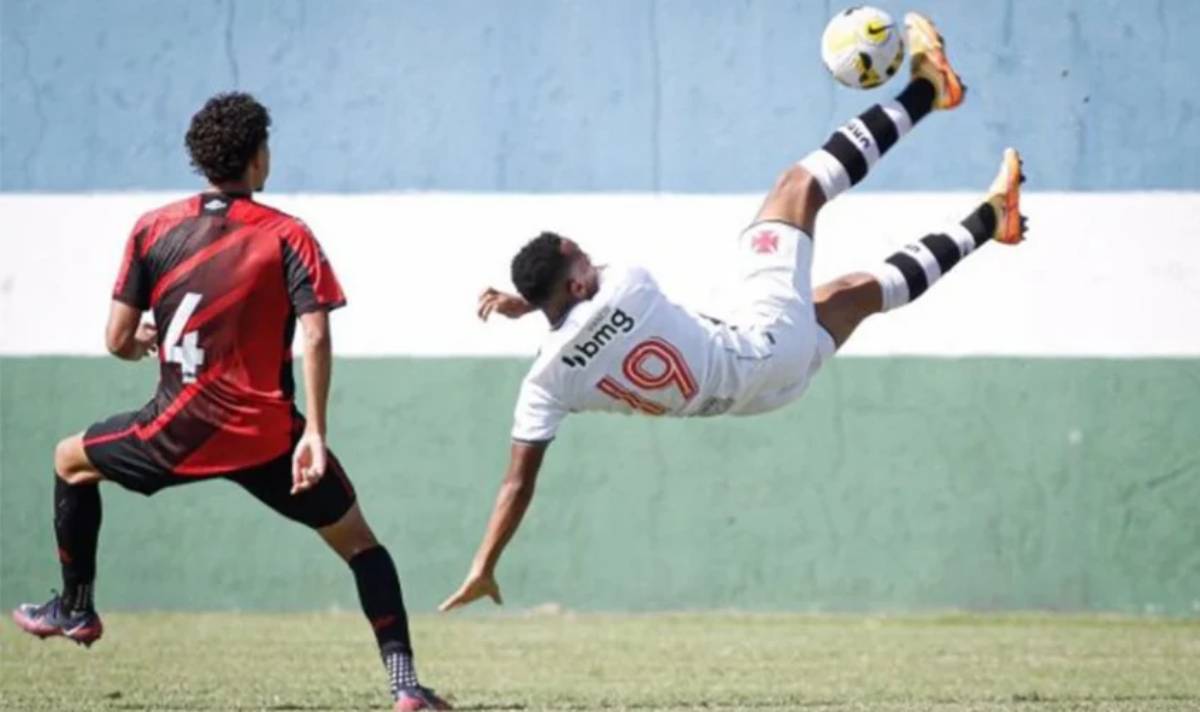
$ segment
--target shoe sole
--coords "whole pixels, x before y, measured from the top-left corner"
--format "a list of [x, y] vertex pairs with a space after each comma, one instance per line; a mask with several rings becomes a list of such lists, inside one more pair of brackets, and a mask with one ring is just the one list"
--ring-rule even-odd
[[1020, 187], [1024, 179], [1022, 171], [1023, 162], [1017, 150], [1009, 148], [1005, 151], [1004, 160], [1004, 167], [1008, 172], [1006, 189], [1004, 195], [1004, 204], [1005, 208], [1004, 223], [995, 239], [998, 243], [1013, 245], [1021, 242], [1024, 238], [1024, 219], [1020, 213]]
[[924, 54], [934, 63], [934, 67], [943, 75], [946, 96], [939, 98], [939, 109], [951, 109], [962, 103], [965, 92], [960, 79], [950, 64], [944, 50], [944, 41], [933, 22], [919, 13], [910, 13], [905, 17], [907, 29], [922, 35], [928, 48]]
[[394, 708], [394, 712], [415, 712], [419, 710], [452, 710], [453, 708], [447, 703], [443, 701], [439, 703], [429, 702], [412, 698], [408, 698], [413, 704], [397, 702]]

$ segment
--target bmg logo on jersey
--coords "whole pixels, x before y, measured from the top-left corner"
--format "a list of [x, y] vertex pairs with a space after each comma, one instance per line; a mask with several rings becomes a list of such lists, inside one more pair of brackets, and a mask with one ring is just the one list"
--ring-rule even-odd
[[571, 367], [583, 367], [620, 333], [627, 334], [632, 331], [636, 324], [635, 320], [621, 309], [616, 309], [609, 315], [606, 308], [597, 315], [583, 331], [593, 328], [590, 338], [580, 343], [573, 344], [574, 353], [568, 351], [562, 358], [562, 362]]

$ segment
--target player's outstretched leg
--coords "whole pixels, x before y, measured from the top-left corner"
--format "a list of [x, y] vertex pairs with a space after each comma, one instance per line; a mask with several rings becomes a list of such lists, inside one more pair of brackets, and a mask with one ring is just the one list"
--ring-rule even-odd
[[1019, 154], [1009, 147], [1004, 153], [1000, 170], [983, 202], [965, 219], [941, 233], [929, 234], [888, 258], [884, 263], [869, 271], [845, 276], [819, 287], [814, 294], [817, 319], [840, 347], [863, 319], [872, 314], [893, 309], [915, 300], [961, 260], [989, 241], [1015, 245], [1024, 239], [1026, 220], [1020, 213], [1020, 184], [1024, 181]]
[[875, 105], [837, 130], [820, 149], [810, 154], [782, 175], [760, 210], [758, 221], [777, 220], [794, 224], [811, 236], [814, 230], [816, 214], [823, 205], [862, 180], [879, 159], [933, 109], [952, 109], [963, 102], [965, 88], [950, 64], [944, 49], [943, 40], [930, 20], [916, 13], [906, 15], [906, 32], [910, 55], [911, 81], [893, 101]]
[[356, 503], [338, 522], [319, 530], [320, 535], [348, 564], [353, 572], [363, 611], [374, 631], [395, 702], [394, 712], [406, 712], [429, 709], [436, 710], [450, 709], [450, 705], [418, 682], [410, 638], [407, 615], [404, 605], [400, 581], [393, 561], [386, 548], [378, 543]]
[[81, 436], [74, 436], [61, 441], [55, 451], [54, 523], [63, 581], [63, 593], [54, 595], [44, 604], [21, 603], [12, 613], [13, 620], [25, 631], [40, 638], [62, 636], [89, 647], [103, 635], [103, 623], [94, 608], [93, 590], [96, 573], [96, 556], [101, 519], [101, 502], [98, 484], [100, 477], [86, 457]]

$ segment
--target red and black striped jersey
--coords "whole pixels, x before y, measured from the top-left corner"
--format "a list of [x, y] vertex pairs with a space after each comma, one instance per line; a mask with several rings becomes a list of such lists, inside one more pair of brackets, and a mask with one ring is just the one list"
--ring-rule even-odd
[[288, 451], [299, 415], [295, 412], [291, 347], [298, 315], [317, 310], [331, 310], [346, 304], [343, 291], [313, 234], [302, 221], [240, 194], [204, 193], [142, 215], [129, 237], [112, 298], [142, 310], [152, 310], [158, 330], [160, 379], [154, 400], [145, 407], [133, 428], [163, 466], [179, 474], [203, 475], [230, 471], [268, 461]]

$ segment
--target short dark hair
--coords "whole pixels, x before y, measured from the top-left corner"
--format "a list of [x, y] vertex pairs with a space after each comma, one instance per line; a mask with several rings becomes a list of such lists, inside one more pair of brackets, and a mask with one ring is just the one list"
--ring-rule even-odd
[[185, 139], [192, 166], [213, 183], [233, 181], [241, 179], [254, 156], [268, 138], [268, 128], [271, 122], [267, 109], [249, 94], [240, 92], [215, 94], [193, 117]]
[[563, 237], [552, 232], [542, 232], [523, 247], [514, 257], [511, 264], [511, 277], [514, 285], [522, 297], [532, 305], [540, 307], [547, 302], [557, 284], [567, 271], [569, 260], [562, 252]]

